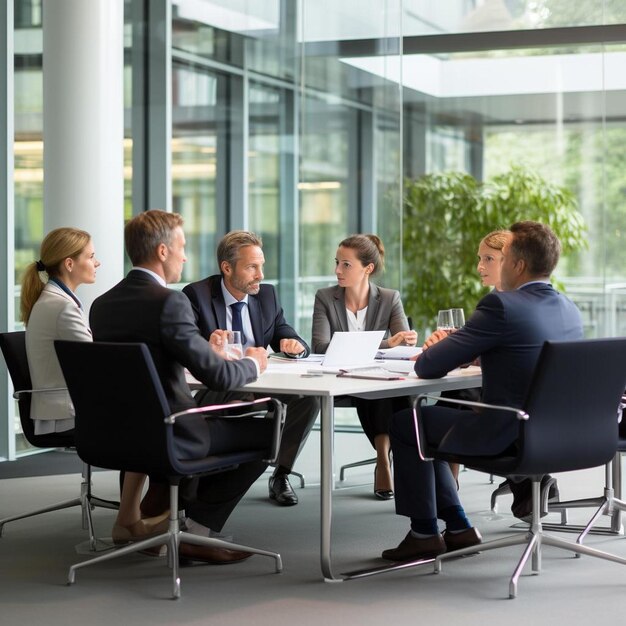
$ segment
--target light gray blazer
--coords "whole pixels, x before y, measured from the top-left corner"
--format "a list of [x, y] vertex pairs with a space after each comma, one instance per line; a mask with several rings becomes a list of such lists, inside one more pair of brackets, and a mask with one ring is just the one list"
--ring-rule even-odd
[[[33, 389], [67, 387], [54, 348], [54, 341], [58, 339], [78, 341], [92, 341], [92, 336], [82, 311], [73, 299], [54, 283], [47, 283], [32, 309], [25, 334], [27, 356]], [[32, 397], [30, 418], [34, 420], [35, 434], [44, 434], [69, 430], [74, 427], [74, 409], [67, 391], [35, 393]]]
[[[336, 285], [318, 290], [315, 297], [312, 327], [312, 352], [321, 354], [325, 353], [332, 335], [336, 331], [349, 331], [345, 302], [345, 288]], [[409, 326], [398, 291], [380, 287], [370, 282], [369, 298], [365, 324], [365, 331], [382, 330], [389, 331], [385, 337], [391, 336], [401, 331], [409, 330]], [[388, 348], [388, 341], [386, 337], [381, 343], [380, 348]]]

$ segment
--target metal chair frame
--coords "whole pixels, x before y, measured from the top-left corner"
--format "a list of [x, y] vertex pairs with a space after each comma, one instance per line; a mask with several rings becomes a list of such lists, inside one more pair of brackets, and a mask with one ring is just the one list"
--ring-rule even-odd
[[[428, 453], [428, 447], [421, 424], [419, 407], [424, 400], [432, 399], [443, 400], [431, 394], [421, 394], [414, 403], [413, 416], [418, 455], [424, 461], [437, 459], [462, 463], [472, 469], [497, 475], [522, 475], [532, 480], [532, 513], [530, 526], [526, 532], [442, 554], [434, 558], [420, 559], [358, 572], [352, 577], [363, 577], [433, 563], [435, 574], [441, 571], [443, 561], [461, 556], [519, 544], [525, 547], [509, 581], [509, 599], [517, 596], [519, 576], [530, 558], [533, 574], [541, 571], [543, 545], [553, 546], [572, 552], [577, 556], [586, 555], [626, 565], [626, 558], [582, 545], [581, 541], [571, 542], [545, 533], [541, 520], [542, 504], [540, 500], [542, 478], [550, 472], [578, 470], [605, 464], [617, 446], [617, 433], [613, 434], [610, 425], [612, 395], [616, 389], [615, 400], [616, 409], [621, 417], [619, 396], [626, 383], [626, 374], [613, 366], [626, 356], [626, 338], [558, 342], [545, 342], [535, 370], [527, 398], [528, 411], [512, 407], [489, 405], [481, 402], [454, 400], [449, 402], [479, 408], [513, 412], [520, 423], [517, 449], [507, 454], [483, 457], [434, 451], [432, 455]], [[584, 411], [575, 422], [584, 438], [564, 437], [562, 441], [546, 438], [546, 433], [558, 431], [559, 421], [550, 419], [558, 394], [558, 386], [553, 385], [555, 377], [575, 377], [582, 381], [588, 368], [598, 368], [599, 364], [605, 364], [601, 380], [594, 381], [604, 395], [589, 395], [583, 400]], [[564, 410], [570, 415], [578, 406], [581, 394], [571, 394]], [[590, 422], [594, 403], [602, 413], [600, 422]], [[586, 438], [592, 431], [591, 423], [595, 431], [591, 447]], [[593, 518], [598, 518], [606, 508], [605, 502]], [[548, 406], [538, 404], [538, 398]]]
[[[274, 559], [276, 573], [282, 572], [281, 554], [211, 537], [204, 537], [181, 531], [178, 515], [178, 499], [179, 483], [182, 478], [230, 470], [245, 462], [259, 460], [269, 463], [274, 462], [278, 453], [285, 415], [284, 407], [281, 403], [270, 398], [261, 398], [253, 401], [196, 407], [168, 415], [166, 408], [167, 402], [150, 353], [145, 344], [105, 344], [56, 341], [55, 346], [76, 410], [77, 427], [82, 422], [83, 433], [91, 429], [85, 427], [89, 420], [89, 407], [86, 402], [81, 408], [82, 396], [73, 393], [83, 382], [79, 373], [70, 370], [69, 365], [76, 363], [76, 354], [72, 350], [81, 351], [81, 363], [89, 362], [89, 357], [96, 361], [99, 352], [89, 355], [87, 350], [92, 349], [130, 350], [119, 357], [140, 358], [134, 364], [145, 368], [144, 373], [152, 387], [144, 389], [141, 403], [145, 404], [146, 394], [155, 394], [154, 404], [158, 405], [163, 417], [165, 450], [153, 450], [144, 464], [140, 455], [133, 459], [134, 467], [128, 467], [129, 471], [148, 471], [148, 467], [166, 474], [170, 484], [170, 510], [168, 530], [160, 535], [136, 542], [70, 566], [67, 581], [69, 585], [74, 584], [77, 570], [157, 546], [167, 545], [167, 565], [172, 571], [172, 597], [177, 600], [181, 594], [179, 566], [179, 546], [183, 543], [216, 548], [245, 551]], [[262, 458], [259, 451], [245, 451], [209, 457], [195, 461], [179, 461], [174, 454], [174, 425], [183, 420], [199, 414], [203, 416], [211, 413], [237, 410], [246, 407], [248, 412], [238, 414], [231, 419], [256, 416], [260, 413], [259, 404], [273, 404], [274, 421], [271, 442], [268, 447], [268, 458]], [[85, 455], [84, 443], [79, 435], [77, 439], [77, 449], [80, 456]], [[109, 465], [113, 469], [127, 469], [118, 466], [122, 461], [114, 456]], [[160, 460], [165, 453], [169, 463], [169, 469], [165, 469], [164, 460]], [[102, 451], [98, 451], [101, 461], [105, 460]], [[84, 408], [86, 414], [82, 419], [81, 412]]]
[[[82, 515], [82, 528], [89, 530], [89, 545], [91, 550], [95, 551], [97, 547], [97, 539], [95, 535], [92, 516], [92, 510], [97, 506], [104, 508], [117, 510], [120, 503], [101, 498], [92, 494], [92, 470], [90, 465], [83, 463], [81, 473], [82, 478], [79, 497], [74, 498], [38, 508], [28, 512], [7, 517], [0, 519], [0, 536], [2, 538], [5, 524], [49, 512], [66, 509], [75, 506], [80, 506]], [[36, 393], [48, 393], [68, 389], [64, 388], [30, 389], [26, 388], [18, 389], [21, 385], [19, 380], [14, 378], [14, 373], [9, 365], [9, 360], [13, 355], [14, 350], [19, 352], [24, 351], [21, 357], [26, 361], [25, 345], [12, 343], [11, 339], [20, 340], [26, 336], [23, 330], [13, 333], [0, 333], [0, 341], [3, 354], [15, 389], [12, 397], [18, 400], [21, 422], [31, 418], [27, 415], [23, 416], [24, 406], [21, 406], [20, 399], [26, 402], [25, 406], [30, 407], [29, 397]], [[30, 438], [26, 428], [24, 428], [24, 435], [32, 446], [45, 449], [49, 447], [40, 445], [36, 440], [36, 436]], [[24, 386], [29, 387], [31, 383], [29, 375], [27, 380], [23, 380]], [[53, 443], [53, 437], [47, 440]], [[15, 363], [15, 367], [19, 368], [19, 364]], [[73, 450], [73, 445], [67, 448]]]

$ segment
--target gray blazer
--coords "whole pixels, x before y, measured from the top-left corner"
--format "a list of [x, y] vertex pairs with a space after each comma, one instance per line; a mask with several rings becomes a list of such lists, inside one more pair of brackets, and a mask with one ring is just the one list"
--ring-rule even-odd
[[[44, 287], [31, 312], [25, 335], [27, 356], [33, 389], [62, 388], [66, 385], [54, 347], [54, 341], [58, 339], [76, 341], [92, 341], [92, 336], [83, 313], [74, 300], [55, 284], [49, 282]], [[30, 415], [35, 422], [35, 434], [44, 434], [65, 431], [74, 428], [74, 409], [67, 391], [33, 394]]]
[[[321, 354], [325, 353], [332, 335], [336, 331], [349, 331], [345, 302], [345, 288], [336, 285], [318, 290], [315, 297], [312, 327], [312, 349], [314, 353]], [[382, 330], [388, 331], [386, 337], [391, 336], [401, 331], [409, 331], [409, 326], [398, 291], [380, 287], [370, 282], [369, 299], [365, 323], [365, 331]], [[380, 348], [389, 348], [387, 337], [381, 343]]]

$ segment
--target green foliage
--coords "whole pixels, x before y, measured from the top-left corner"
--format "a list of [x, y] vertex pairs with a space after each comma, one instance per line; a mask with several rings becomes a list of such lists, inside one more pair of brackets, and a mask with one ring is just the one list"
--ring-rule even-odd
[[548, 224], [561, 239], [564, 254], [574, 253], [586, 247], [586, 226], [578, 210], [573, 194], [566, 189], [549, 183], [537, 174], [514, 166], [509, 171], [499, 174], [482, 184], [464, 172], [449, 172], [425, 175], [416, 180], [405, 180], [403, 246], [405, 279], [403, 292], [407, 314], [412, 316], [417, 329], [432, 328], [438, 308], [463, 307], [468, 314], [473, 310], [477, 302], [488, 290], [482, 287], [476, 269], [478, 243], [488, 233], [521, 220], [534, 220]]

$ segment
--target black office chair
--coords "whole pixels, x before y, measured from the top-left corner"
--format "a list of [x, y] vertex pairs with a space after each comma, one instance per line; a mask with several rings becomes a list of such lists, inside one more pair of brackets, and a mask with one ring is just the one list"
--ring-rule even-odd
[[[24, 436], [31, 445], [38, 448], [70, 448], [74, 446], [74, 435], [62, 432], [39, 435], [34, 433], [34, 422], [30, 418], [31, 397], [33, 393], [45, 393], [56, 390], [33, 390], [28, 366], [25, 342], [25, 331], [0, 334], [0, 345], [14, 388], [14, 396], [18, 401], [19, 416]], [[83, 464], [81, 488], [79, 497], [57, 503], [25, 513], [0, 519], [0, 537], [6, 523], [49, 512], [76, 506], [81, 506], [83, 528], [88, 529], [91, 549], [96, 550], [96, 543], [91, 512], [95, 506], [113, 509], [119, 508], [119, 503], [99, 498], [92, 494], [91, 475], [91, 467], [87, 464]]]
[[[233, 469], [243, 463], [262, 460], [272, 463], [278, 451], [284, 416], [284, 405], [268, 398], [251, 402], [194, 408], [171, 414], [158, 374], [147, 346], [139, 343], [98, 343], [56, 341], [55, 346], [76, 412], [75, 440], [78, 454], [84, 461], [101, 467], [167, 476], [170, 486], [170, 518], [168, 531], [158, 536], [137, 542], [69, 567], [68, 583], [73, 584], [77, 569], [164, 544], [168, 546], [168, 564], [172, 569], [173, 597], [180, 597], [178, 549], [180, 543], [247, 551], [274, 558], [277, 573], [283, 569], [279, 554], [211, 538], [180, 532], [178, 516], [178, 490], [180, 481], [186, 477]], [[272, 409], [274, 422], [270, 439], [258, 442], [258, 447], [209, 456], [203, 459], [181, 460], [176, 455], [174, 425], [182, 420], [216, 412], [225, 417], [230, 410], [241, 412], [242, 408], [256, 415], [265, 408]], [[242, 417], [240, 413], [232, 418]]]
[[[427, 443], [420, 421], [420, 405], [429, 395], [419, 396], [414, 414], [419, 451], [422, 458], [434, 458], [462, 463], [473, 469], [501, 476], [514, 475], [532, 479], [532, 521], [526, 533], [482, 543], [480, 552], [520, 544], [527, 544], [510, 581], [509, 597], [516, 597], [518, 580], [524, 566], [532, 554], [532, 572], [540, 573], [542, 545], [549, 545], [580, 554], [594, 556], [626, 565], [626, 559], [544, 533], [541, 520], [540, 485], [542, 477], [550, 473], [584, 469], [604, 465], [615, 455], [618, 432], [618, 409], [626, 381], [626, 338], [566, 342], [546, 342], [542, 349], [524, 405], [519, 409], [489, 406], [482, 403], [464, 402], [470, 406], [500, 409], [514, 413], [519, 421], [519, 435], [513, 451], [509, 450], [499, 456], [483, 457], [445, 454]], [[440, 571], [442, 561], [478, 551], [476, 546], [439, 555], [435, 560], [435, 573]]]
[[[626, 511], [626, 502], [614, 494], [622, 495], [622, 475], [621, 464], [622, 456], [626, 451], [626, 424], [623, 413], [626, 406], [626, 396], [623, 395], [621, 404], [622, 412], [622, 418], [619, 425], [617, 451], [613, 458], [605, 466], [605, 485], [601, 496], [560, 502], [548, 505], [548, 512], [557, 511], [562, 513], [562, 524], [543, 525], [552, 529], [579, 532], [577, 543], [582, 543], [588, 534], [624, 535], [624, 530], [622, 519], [622, 512]], [[589, 522], [584, 526], [575, 525], [567, 523], [567, 510], [575, 508], [587, 508], [596, 506], [596, 510]], [[595, 526], [602, 516], [609, 516], [609, 526]]]

